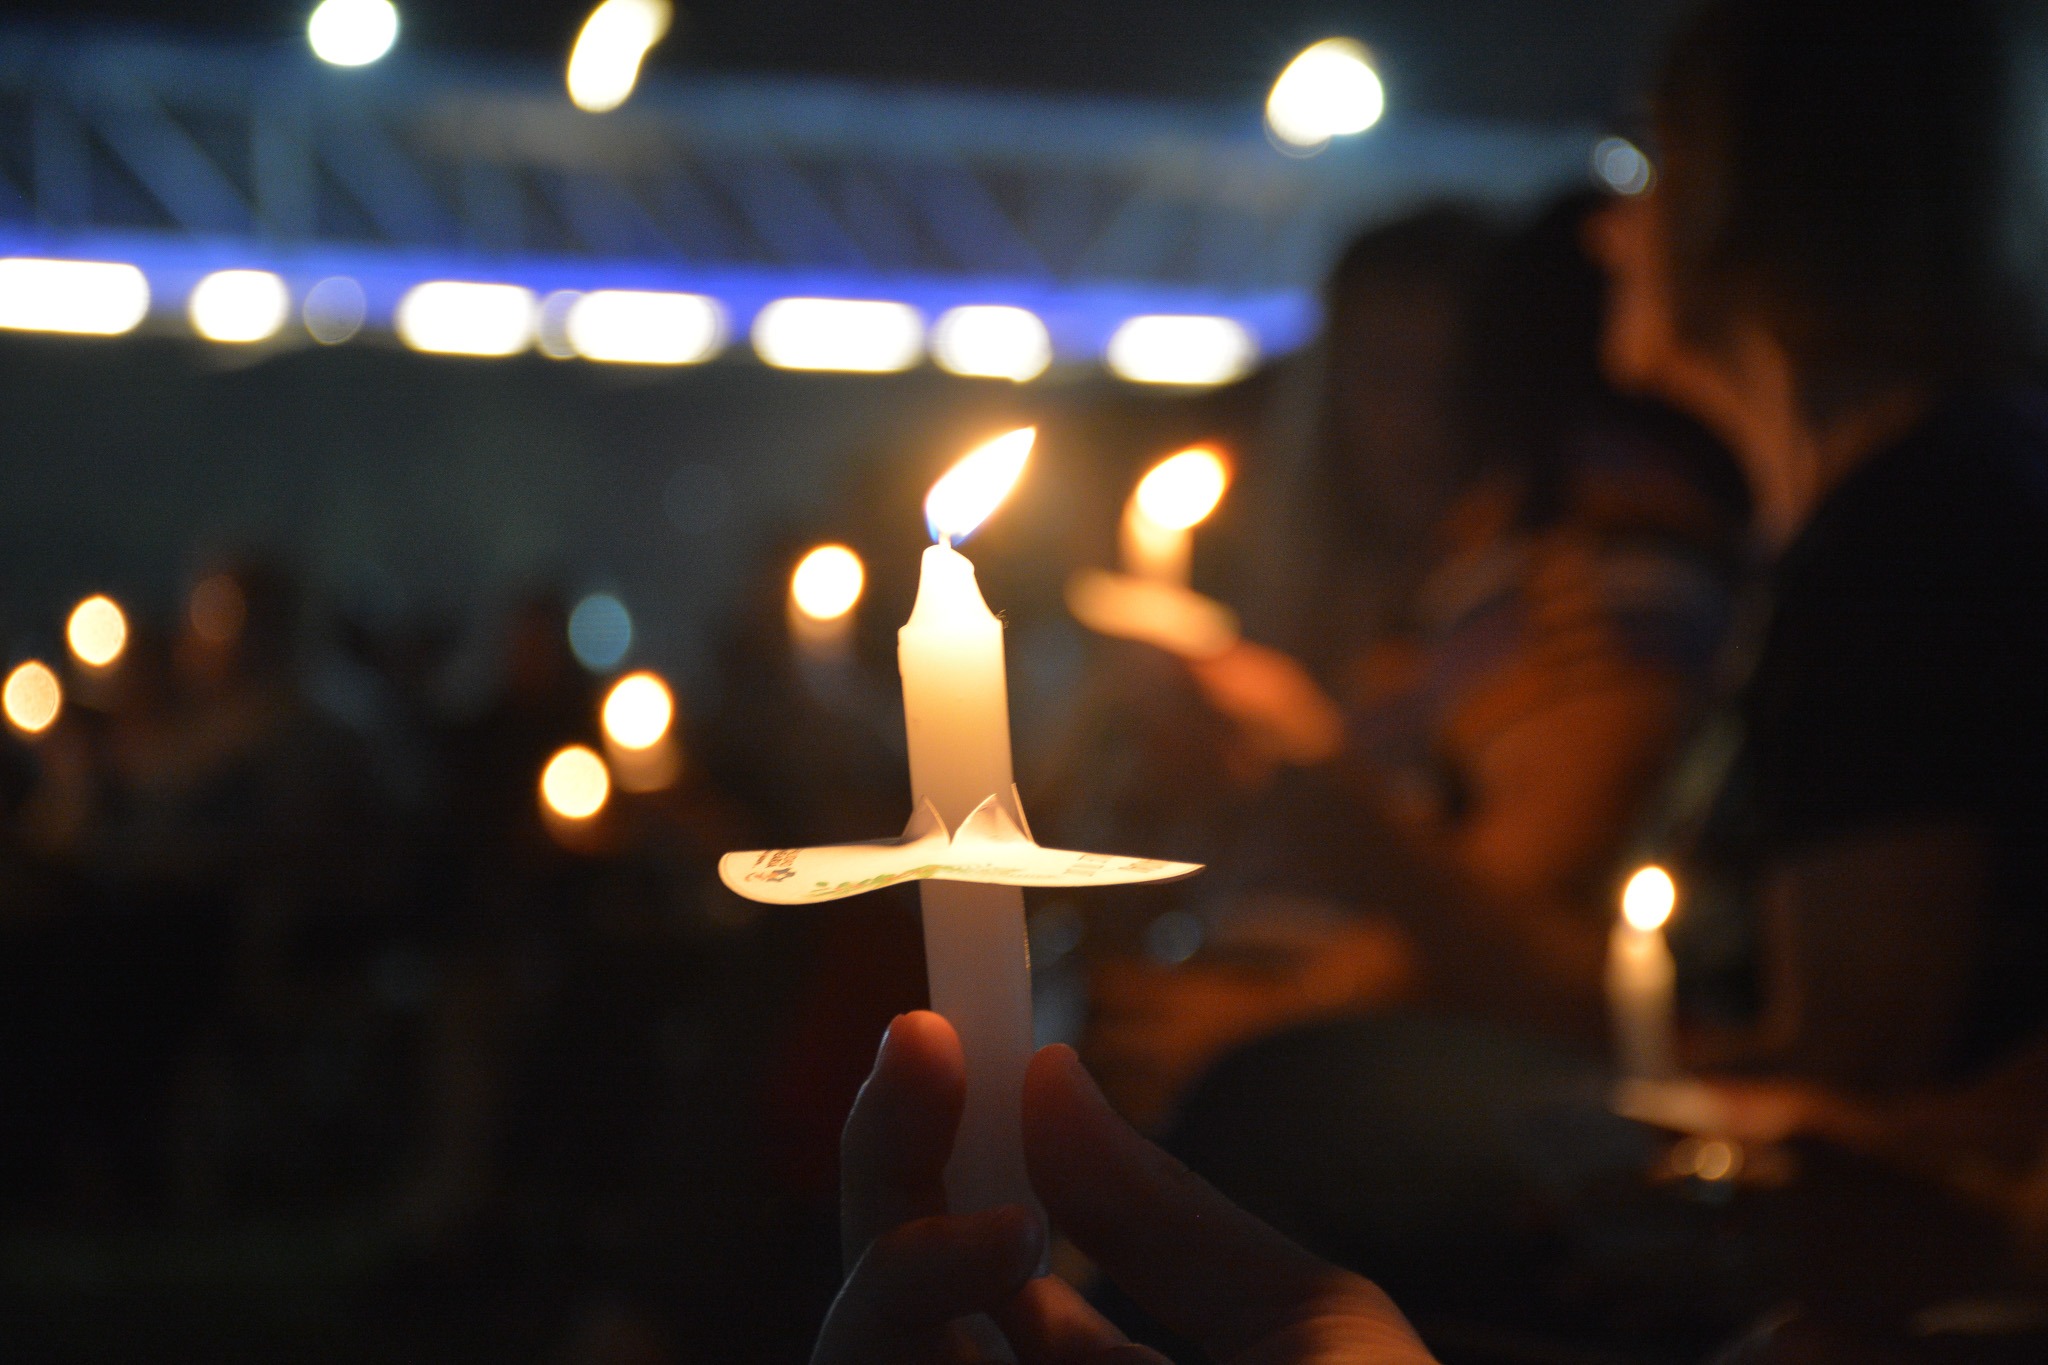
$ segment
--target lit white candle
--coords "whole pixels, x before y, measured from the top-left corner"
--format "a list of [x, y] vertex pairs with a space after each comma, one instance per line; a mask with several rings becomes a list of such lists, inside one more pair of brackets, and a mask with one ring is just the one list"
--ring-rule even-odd
[[[1036, 433], [1027, 427], [1007, 434], [970, 453], [933, 488], [925, 507], [936, 544], [924, 552], [916, 605], [898, 638], [913, 801], [930, 800], [951, 831], [992, 794], [1007, 797], [1013, 782], [1002, 625], [985, 604], [971, 563], [951, 546], [992, 512], [1020, 476]], [[1033, 1045], [1029, 962], [1022, 892], [1014, 887], [928, 880], [920, 884], [931, 1005], [959, 1031], [967, 1064], [966, 1106], [946, 1178], [949, 1208], [967, 1213], [1009, 1203], [1033, 1204], [1021, 1147], [1021, 1085]]]
[[1676, 968], [1663, 931], [1676, 903], [1676, 887], [1668, 873], [1656, 866], [1645, 866], [1632, 876], [1623, 891], [1621, 911], [1610, 940], [1606, 984], [1619, 1072], [1629, 1079], [1662, 1079], [1675, 1073], [1672, 1043]]
[[1191, 580], [1192, 528], [1211, 514], [1228, 486], [1228, 472], [1220, 457], [1205, 447], [1193, 447], [1169, 457], [1151, 469], [1138, 484], [1126, 506], [1120, 534], [1122, 566], [1127, 574], [1185, 587]]

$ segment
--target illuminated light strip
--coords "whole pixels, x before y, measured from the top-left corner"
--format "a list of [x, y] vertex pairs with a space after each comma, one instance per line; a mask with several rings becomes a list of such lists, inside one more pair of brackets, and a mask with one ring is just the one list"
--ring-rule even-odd
[[395, 331], [409, 348], [428, 353], [498, 358], [523, 352], [533, 344], [539, 320], [534, 292], [519, 285], [439, 280], [416, 285], [401, 298], [394, 315]]
[[1211, 386], [1229, 382], [1249, 373], [1259, 358], [1258, 342], [1243, 324], [1223, 316], [1154, 314], [1134, 317], [1119, 325], [1105, 349], [1106, 364], [1118, 377], [1137, 383], [1195, 386]]
[[143, 271], [135, 265], [108, 261], [13, 257], [0, 260], [0, 328], [80, 335], [118, 336], [134, 330], [149, 312], [150, 288]]
[[703, 362], [715, 356], [723, 346], [727, 331], [725, 310], [717, 300], [700, 294], [623, 290], [599, 290], [577, 296], [568, 306], [563, 330], [570, 349], [587, 360], [619, 363], [679, 365]]
[[930, 343], [934, 360], [942, 369], [964, 376], [1008, 379], [1022, 383], [1040, 375], [1053, 363], [1053, 343], [1045, 325], [1031, 310], [1007, 305], [966, 305], [949, 310], [933, 324]]
[[[1214, 316], [1233, 320], [1256, 338], [1262, 359], [1287, 354], [1314, 339], [1320, 314], [1312, 291], [1293, 287], [1241, 292], [1195, 286], [1109, 281], [1054, 283], [1019, 278], [872, 274], [846, 270], [809, 270], [540, 256], [478, 258], [462, 251], [341, 246], [271, 248], [257, 241], [232, 243], [118, 231], [64, 234], [17, 223], [0, 225], [0, 257], [36, 257], [91, 264], [131, 263], [144, 273], [152, 302], [178, 334], [190, 335], [185, 303], [202, 278], [221, 269], [259, 269], [276, 273], [321, 329], [317, 339], [332, 345], [393, 330], [399, 301], [421, 281], [496, 280], [543, 296], [557, 291], [685, 293], [714, 298], [724, 306], [731, 334], [743, 335], [769, 303], [788, 297], [895, 302], [935, 320], [962, 306], [1002, 305], [1030, 311], [1044, 323], [1056, 363], [1098, 366], [1119, 326], [1136, 316]], [[346, 318], [327, 306], [338, 285], [347, 287]]]
[[924, 355], [924, 323], [919, 310], [906, 303], [880, 300], [790, 297], [769, 302], [756, 317], [751, 331], [754, 348], [761, 359], [773, 367], [796, 370], [862, 373], [895, 373], [915, 367]]

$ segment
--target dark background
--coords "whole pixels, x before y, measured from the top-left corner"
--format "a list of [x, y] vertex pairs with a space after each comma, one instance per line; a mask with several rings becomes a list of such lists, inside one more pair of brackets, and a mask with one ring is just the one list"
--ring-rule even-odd
[[[1310, 42], [1336, 34], [1352, 35], [1376, 50], [1393, 108], [1447, 116], [1554, 121], [1609, 121], [1628, 114], [1630, 76], [1683, 5], [1682, 0], [1395, 0], [1347, 4], [1316, 0], [988, 0], [968, 5], [951, 0], [733, 0], [680, 5], [677, 27], [651, 59], [655, 70], [800, 73], [1030, 90], [1128, 94], [1211, 100], [1257, 100], [1288, 57]], [[552, 63], [562, 58], [589, 8], [575, 0], [495, 0], [491, 3], [401, 3], [401, 46], [445, 53], [513, 53]], [[3, 7], [5, 15], [80, 24], [147, 24], [255, 38], [296, 38], [312, 0], [46, 0]]]

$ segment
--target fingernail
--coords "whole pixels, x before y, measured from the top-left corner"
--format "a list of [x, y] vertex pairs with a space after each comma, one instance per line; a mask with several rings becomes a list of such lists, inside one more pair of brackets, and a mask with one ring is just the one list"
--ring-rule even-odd
[[891, 1042], [897, 1027], [904, 1015], [900, 1013], [893, 1017], [886, 1026], [879, 1045], [874, 1067], [878, 1069], [889, 1052]]
[[990, 1212], [991, 1216], [1001, 1220], [1012, 1243], [1015, 1265], [1020, 1276], [1027, 1277], [1036, 1274], [1044, 1259], [1047, 1235], [1043, 1224], [1032, 1209], [1020, 1204], [998, 1206]]

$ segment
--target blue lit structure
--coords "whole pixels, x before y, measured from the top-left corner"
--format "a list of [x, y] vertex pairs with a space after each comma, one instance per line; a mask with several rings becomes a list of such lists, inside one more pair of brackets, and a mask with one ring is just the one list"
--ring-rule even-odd
[[159, 320], [175, 319], [193, 282], [213, 268], [257, 266], [283, 274], [298, 298], [317, 279], [342, 273], [364, 284], [371, 328], [384, 327], [401, 292], [428, 278], [504, 280], [542, 291], [607, 287], [687, 290], [719, 297], [742, 332], [762, 303], [790, 294], [900, 299], [932, 314], [959, 303], [1011, 303], [1044, 317], [1062, 360], [1094, 360], [1117, 323], [1136, 313], [1216, 313], [1248, 323], [1268, 354], [1292, 349], [1314, 330], [1313, 285], [1336, 245], [1360, 224], [1436, 195], [1515, 200], [1585, 174], [1590, 134], [1440, 124], [1400, 116], [1313, 159], [1293, 159], [1267, 144], [1255, 109], [873, 87], [817, 80], [653, 77], [624, 109], [597, 117], [574, 109], [553, 72], [393, 58], [371, 69], [339, 70], [317, 63], [298, 41], [239, 46], [14, 30], [0, 33], [0, 253], [131, 260], [148, 273]]

